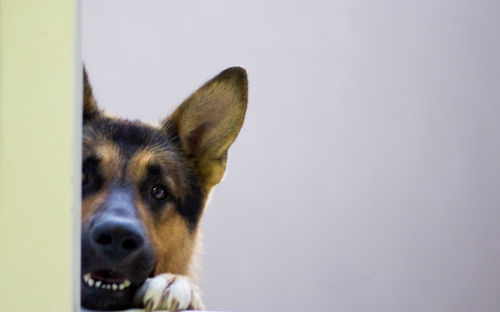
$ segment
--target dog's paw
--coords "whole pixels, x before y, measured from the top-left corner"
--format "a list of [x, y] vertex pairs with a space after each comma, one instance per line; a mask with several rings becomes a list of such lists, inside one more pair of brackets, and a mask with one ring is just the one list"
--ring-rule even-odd
[[204, 310], [204, 306], [201, 299], [201, 293], [198, 287], [186, 276], [171, 274], [163, 274], [147, 279], [137, 292], [134, 299], [135, 305], [139, 307], [143, 307], [147, 311], [154, 311], [161, 310], [176, 311], [189, 309], [190, 310]]

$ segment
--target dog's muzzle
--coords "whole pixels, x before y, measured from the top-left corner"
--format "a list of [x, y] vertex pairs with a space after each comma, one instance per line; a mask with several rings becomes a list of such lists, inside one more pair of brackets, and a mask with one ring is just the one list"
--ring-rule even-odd
[[116, 310], [130, 308], [134, 294], [138, 288], [154, 270], [155, 258], [154, 248], [144, 225], [137, 216], [131, 200], [122, 196], [112, 196], [96, 214], [88, 218], [82, 226], [82, 258], [81, 302], [83, 307], [96, 310]]

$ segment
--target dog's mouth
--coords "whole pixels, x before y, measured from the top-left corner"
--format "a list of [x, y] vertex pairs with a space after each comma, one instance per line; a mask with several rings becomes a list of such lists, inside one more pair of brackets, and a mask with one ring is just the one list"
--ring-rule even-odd
[[83, 282], [89, 287], [105, 290], [116, 291], [122, 291], [131, 286], [131, 281], [122, 273], [109, 270], [101, 270], [90, 273], [83, 274]]
[[96, 310], [120, 310], [132, 308], [133, 298], [137, 290], [143, 283], [147, 276], [132, 276], [136, 274], [129, 275], [118, 271], [105, 269], [93, 270], [82, 275], [81, 282], [81, 294], [82, 306], [89, 309]]

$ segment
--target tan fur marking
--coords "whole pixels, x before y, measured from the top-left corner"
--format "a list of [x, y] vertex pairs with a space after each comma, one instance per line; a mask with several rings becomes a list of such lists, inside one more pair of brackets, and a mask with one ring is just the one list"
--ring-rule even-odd
[[101, 161], [100, 163], [100, 167], [103, 173], [107, 180], [111, 179], [120, 178], [122, 174], [120, 168], [122, 167], [123, 161], [118, 148], [113, 142], [107, 142], [103, 144], [99, 144], [96, 148], [96, 153], [98, 157]]
[[107, 192], [103, 191], [102, 191], [93, 196], [89, 197], [82, 201], [82, 215], [81, 222], [82, 224], [91, 216], [97, 211], [98, 207], [99, 207], [103, 204], [106, 199], [107, 195]]
[[154, 245], [157, 252], [157, 259], [156, 274], [168, 272], [179, 274], [187, 275], [190, 273], [189, 268], [196, 241], [196, 232], [193, 236], [189, 231], [185, 221], [173, 208], [164, 219], [156, 224], [160, 224], [155, 229], [155, 235], [152, 235]]
[[155, 275], [163, 273], [169, 273], [187, 275], [191, 273], [189, 269], [191, 262], [191, 257], [196, 246], [197, 234], [191, 234], [184, 219], [177, 212], [173, 204], [169, 204], [165, 212], [159, 216], [160, 220], [153, 220], [152, 214], [148, 212], [148, 208], [143, 205], [141, 201], [136, 202], [138, 208], [139, 216], [148, 230], [155, 249], [156, 257], [156, 262]]
[[150, 165], [154, 163], [154, 154], [147, 151], [143, 150], [136, 153], [129, 162], [127, 170], [127, 174], [132, 177], [136, 184], [138, 184], [144, 180], [147, 175], [147, 170]]

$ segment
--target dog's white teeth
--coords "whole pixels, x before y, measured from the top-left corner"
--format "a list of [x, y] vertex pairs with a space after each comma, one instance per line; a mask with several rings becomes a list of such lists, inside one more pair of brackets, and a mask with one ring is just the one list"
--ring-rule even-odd
[[91, 275], [92, 274], [88, 273], [84, 275], [83, 278], [85, 282], [88, 282], [91, 276]]
[[130, 286], [131, 284], [130, 280], [127, 279], [123, 282], [119, 284], [117, 283], [110, 283], [108, 284], [101, 281], [92, 279], [91, 275], [90, 273], [83, 275], [83, 278], [85, 282], [88, 286], [98, 288], [110, 290], [122, 290]]

